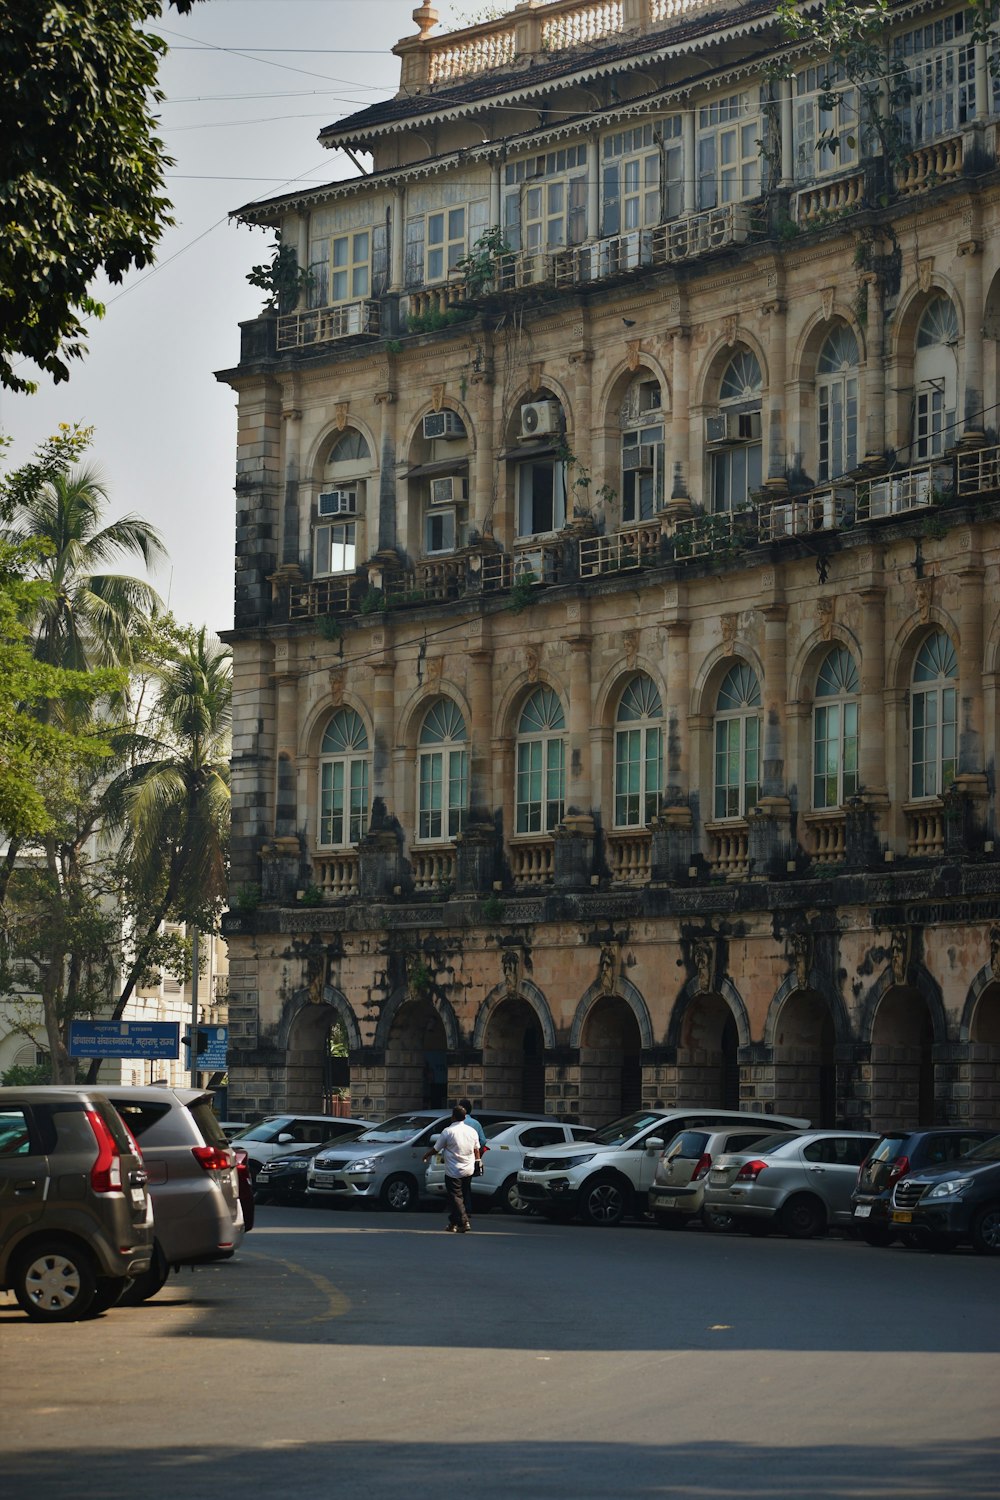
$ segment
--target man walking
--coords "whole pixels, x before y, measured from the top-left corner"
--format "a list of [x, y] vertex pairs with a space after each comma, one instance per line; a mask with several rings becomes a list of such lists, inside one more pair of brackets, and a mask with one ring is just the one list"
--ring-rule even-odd
[[449, 1233], [470, 1231], [471, 1183], [476, 1163], [480, 1158], [479, 1136], [466, 1122], [466, 1110], [460, 1105], [454, 1105], [452, 1112], [452, 1123], [438, 1136], [436, 1145], [423, 1156], [425, 1163], [436, 1151], [444, 1156], [445, 1182], [449, 1205], [449, 1222], [446, 1228]]

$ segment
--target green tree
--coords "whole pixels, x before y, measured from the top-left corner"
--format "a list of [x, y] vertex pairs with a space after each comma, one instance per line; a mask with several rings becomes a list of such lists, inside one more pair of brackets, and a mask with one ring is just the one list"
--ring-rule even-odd
[[[163, 187], [163, 169], [171, 164], [156, 133], [155, 105], [163, 98], [156, 81], [165, 43], [148, 28], [161, 11], [159, 0], [0, 0], [0, 230], [0, 383], [16, 390], [34, 390], [34, 382], [16, 373], [15, 365], [28, 358], [58, 381], [68, 378], [68, 361], [85, 353], [84, 317], [104, 314], [90, 289], [99, 272], [117, 284], [130, 268], [151, 264], [160, 235], [172, 221]], [[169, 0], [180, 14], [188, 12], [195, 0]]]

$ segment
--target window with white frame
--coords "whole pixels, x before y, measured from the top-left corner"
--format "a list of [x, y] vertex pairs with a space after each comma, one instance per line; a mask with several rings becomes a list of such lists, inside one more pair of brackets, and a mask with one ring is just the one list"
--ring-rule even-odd
[[522, 708], [518, 723], [516, 750], [515, 831], [521, 835], [551, 833], [563, 819], [565, 804], [565, 717], [559, 698], [552, 689], [542, 686], [535, 689]]
[[419, 736], [418, 759], [418, 839], [429, 841], [455, 838], [464, 826], [468, 803], [468, 762], [466, 725], [460, 710], [450, 699], [440, 699], [426, 712]]
[[760, 750], [761, 694], [756, 674], [745, 662], [737, 662], [727, 674], [717, 695], [714, 727], [715, 781], [714, 813], [715, 819], [746, 818], [748, 811], [758, 802], [760, 783]]
[[517, 464], [516, 472], [518, 537], [524, 537], [549, 534], [562, 528], [565, 524], [566, 493], [565, 462], [556, 455], [526, 460]]
[[539, 251], [584, 243], [587, 232], [587, 188], [588, 146], [581, 144], [556, 149], [548, 153], [505, 164], [503, 189], [504, 237], [511, 250]]
[[615, 742], [615, 827], [646, 827], [658, 812], [662, 780], [663, 711], [660, 696], [653, 681], [645, 674], [638, 674], [627, 685], [621, 696], [616, 717]]
[[859, 752], [858, 725], [860, 681], [854, 658], [843, 646], [837, 646], [826, 655], [817, 674], [813, 715], [813, 807], [818, 810], [839, 808], [859, 790]]
[[341, 707], [331, 718], [321, 744], [319, 762], [319, 846], [326, 848], [350, 847], [356, 844], [366, 832], [368, 820], [369, 772], [370, 757], [368, 736], [363, 722], [355, 710]]
[[714, 99], [699, 107], [697, 121], [697, 206], [699, 210], [758, 197], [762, 190], [762, 159], [759, 146], [762, 130], [758, 92], [743, 91]]
[[409, 289], [446, 280], [488, 229], [489, 207], [488, 199], [478, 199], [467, 203], [441, 206], [428, 212], [410, 216], [406, 222], [404, 233], [404, 285]]
[[681, 212], [682, 177], [681, 160], [681, 117], [673, 116], [663, 120], [648, 122], [606, 137], [602, 145], [602, 234], [609, 236], [636, 229], [655, 226]]
[[858, 466], [858, 381], [860, 357], [856, 338], [846, 324], [839, 324], [822, 345], [817, 364], [818, 456], [818, 478], [821, 482], [842, 476]]
[[957, 768], [957, 710], [958, 666], [956, 652], [950, 639], [943, 631], [935, 631], [923, 643], [915, 659], [911, 689], [911, 796], [915, 799], [939, 796], [954, 780]]
[[861, 153], [861, 127], [857, 89], [849, 84], [841, 67], [831, 64], [806, 67], [795, 75], [794, 154], [795, 181], [808, 182], [823, 174], [842, 171], [858, 163]]
[[914, 367], [914, 429], [913, 450], [915, 459], [927, 459], [943, 453], [956, 439], [956, 419], [958, 376], [956, 349], [959, 338], [958, 316], [949, 297], [942, 295], [935, 297], [924, 310], [917, 331]]
[[664, 503], [665, 432], [661, 410], [662, 394], [659, 382], [645, 378], [633, 383], [621, 411], [622, 437], [622, 519], [624, 523], [635, 523], [651, 519]]
[[904, 140], [914, 147], [956, 133], [975, 117], [975, 48], [973, 11], [957, 11], [904, 33], [893, 42], [894, 65], [900, 75], [905, 74], [907, 98], [900, 103], [899, 118]]
[[313, 521], [313, 577], [354, 572], [357, 561], [357, 516], [363, 513], [367, 476], [371, 470], [370, 448], [362, 433], [350, 427], [335, 439], [330, 450], [317, 496]]
[[711, 507], [713, 512], [724, 512], [742, 509], [750, 503], [753, 492], [761, 487], [762, 479], [762, 372], [756, 356], [749, 350], [741, 349], [731, 359], [722, 376], [719, 388], [719, 413], [707, 420], [706, 435], [709, 447], [711, 483]]

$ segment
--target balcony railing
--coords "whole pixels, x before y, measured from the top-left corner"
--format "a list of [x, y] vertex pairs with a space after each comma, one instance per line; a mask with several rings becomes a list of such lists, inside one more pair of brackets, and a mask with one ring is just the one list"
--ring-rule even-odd
[[815, 533], [842, 529], [853, 517], [855, 494], [851, 486], [836, 486], [768, 504], [763, 504], [758, 511], [758, 534], [760, 542], [765, 544]]
[[708, 861], [713, 873], [735, 878], [747, 874], [749, 869], [748, 840], [748, 827], [745, 821], [721, 823], [705, 823], [705, 829], [708, 839]]
[[582, 538], [579, 542], [579, 573], [582, 578], [635, 569], [654, 564], [660, 560], [662, 529], [660, 521], [652, 521], [609, 534]]
[[460, 276], [449, 282], [419, 290], [409, 292], [407, 300], [407, 317], [410, 321], [436, 313], [444, 313], [450, 308], [462, 305], [468, 302], [470, 296], [464, 276]]
[[502, 290], [514, 290], [519, 285], [551, 282], [558, 290], [616, 278], [642, 269], [690, 259], [745, 242], [764, 230], [764, 219], [747, 204], [735, 203], [702, 212], [652, 229], [634, 230], [585, 245], [549, 252], [545, 268], [533, 266], [526, 282], [523, 268], [517, 275], [506, 274]]
[[324, 896], [333, 899], [354, 895], [358, 893], [358, 856], [356, 851], [348, 850], [340, 852], [327, 854], [314, 854], [312, 860], [314, 880]]
[[820, 225], [829, 219], [853, 212], [863, 206], [865, 179], [862, 170], [847, 176], [816, 184], [798, 192], [795, 199], [795, 222], [800, 226]]
[[973, 496], [1000, 490], [1000, 445], [961, 452], [957, 457], [957, 492], [963, 496]]
[[678, 561], [691, 560], [716, 555], [730, 555], [744, 549], [749, 542], [757, 540], [757, 522], [755, 514], [749, 510], [696, 515], [676, 521], [674, 532], [674, 556]]
[[291, 585], [289, 600], [289, 618], [293, 620], [347, 614], [359, 608], [361, 600], [368, 592], [368, 585], [353, 574], [334, 577], [324, 578], [311, 582]]
[[379, 303], [373, 300], [366, 300], [329, 307], [303, 310], [281, 316], [278, 320], [277, 337], [278, 352], [362, 337], [378, 337], [380, 330]]
[[807, 831], [808, 851], [815, 863], [820, 865], [844, 862], [846, 855], [846, 815], [837, 808], [826, 811], [804, 813], [803, 818]]
[[542, 886], [551, 885], [554, 877], [554, 845], [551, 837], [534, 839], [522, 839], [510, 845], [510, 860], [512, 877], [515, 885]]
[[454, 847], [450, 845], [431, 847], [416, 847], [411, 852], [411, 866], [415, 890], [419, 892], [440, 891], [454, 886], [456, 870], [456, 859]]
[[512, 554], [500, 552], [482, 553], [482, 565], [480, 571], [482, 592], [492, 592], [509, 589], [517, 585], [528, 586], [541, 586], [557, 582], [559, 578], [565, 544], [561, 541], [525, 541], [516, 544]]
[[651, 876], [651, 833], [644, 828], [631, 831], [618, 831], [608, 835], [608, 850], [612, 881], [617, 884], [634, 885], [648, 884]]
[[950, 496], [954, 487], [954, 469], [950, 463], [930, 462], [858, 484], [857, 493], [857, 520], [862, 521], [884, 519], [929, 507]]
[[907, 853], [911, 856], [931, 856], [943, 853], [945, 844], [944, 833], [944, 809], [941, 800], [934, 798], [925, 802], [904, 804], [907, 830]]
[[897, 184], [899, 193], [904, 196], [923, 192], [943, 181], [949, 180], [961, 175], [963, 166], [963, 145], [961, 135], [928, 146], [915, 149], [906, 156], [898, 169]]

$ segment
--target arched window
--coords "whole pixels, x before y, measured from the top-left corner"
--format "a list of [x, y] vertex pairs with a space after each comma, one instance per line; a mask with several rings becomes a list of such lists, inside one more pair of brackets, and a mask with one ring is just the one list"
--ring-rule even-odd
[[840, 324], [834, 329], [823, 344], [817, 364], [817, 401], [819, 421], [818, 442], [818, 479], [824, 481], [838, 477], [857, 467], [858, 459], [858, 370], [860, 357], [856, 337], [846, 325]]
[[357, 843], [367, 830], [369, 787], [369, 743], [364, 723], [353, 709], [341, 708], [330, 719], [320, 748], [319, 844], [324, 847], [348, 847]]
[[468, 803], [468, 782], [467, 729], [461, 713], [451, 699], [440, 699], [425, 714], [419, 737], [418, 764], [418, 839], [423, 840], [453, 839], [463, 829]]
[[925, 640], [917, 655], [912, 676], [911, 707], [911, 794], [914, 799], [938, 796], [954, 779], [957, 767], [957, 691], [958, 669], [956, 653], [948, 635], [937, 630]]
[[824, 658], [817, 677], [813, 718], [813, 808], [818, 809], [837, 808], [858, 792], [858, 698], [860, 683], [857, 667], [851, 654], [844, 647], [835, 647]]
[[761, 698], [759, 684], [755, 673], [746, 663], [738, 662], [727, 673], [717, 696], [715, 724], [715, 793], [714, 814], [717, 819], [742, 818], [758, 801], [760, 778], [760, 720]]
[[917, 331], [914, 370], [914, 458], [923, 460], [940, 454], [956, 440], [956, 418], [958, 371], [955, 351], [959, 337], [958, 319], [954, 306], [947, 296], [941, 295], [934, 298], [925, 309]]
[[565, 718], [559, 698], [549, 687], [537, 687], [524, 705], [518, 723], [516, 757], [516, 810], [515, 827], [518, 834], [549, 833], [562, 821], [565, 801]]
[[658, 382], [644, 376], [633, 382], [621, 410], [622, 446], [622, 519], [626, 524], [648, 520], [663, 507], [665, 478], [664, 431], [661, 388]]
[[332, 574], [353, 572], [356, 566], [356, 517], [363, 512], [367, 475], [372, 467], [370, 449], [364, 435], [355, 429], [347, 429], [334, 440], [328, 455], [317, 500], [313, 531], [314, 577]]
[[660, 696], [652, 680], [644, 673], [633, 678], [622, 693], [616, 718], [615, 749], [615, 827], [645, 827], [659, 810], [659, 799], [662, 782], [662, 706]]
[[758, 360], [748, 349], [739, 351], [728, 364], [719, 384], [719, 415], [707, 418], [707, 438], [710, 454], [712, 510], [718, 512], [737, 510], [749, 505], [752, 493], [762, 485], [761, 403], [763, 379]]

